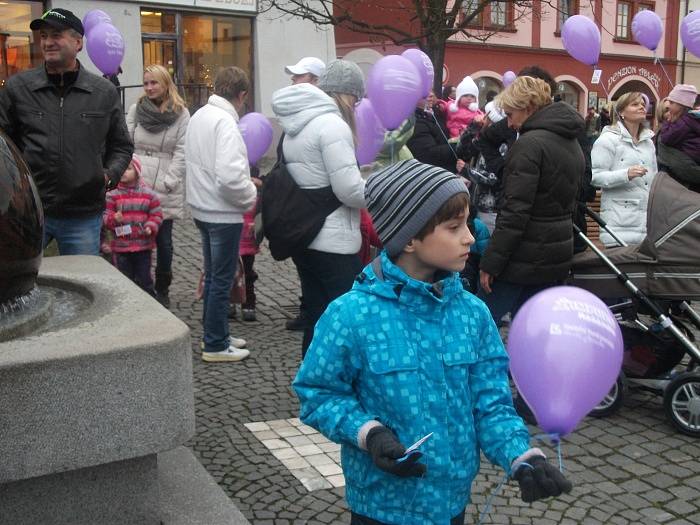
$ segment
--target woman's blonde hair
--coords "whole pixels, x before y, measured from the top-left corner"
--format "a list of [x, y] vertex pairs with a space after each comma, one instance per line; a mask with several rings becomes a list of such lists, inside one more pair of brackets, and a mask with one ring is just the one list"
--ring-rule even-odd
[[544, 80], [528, 76], [518, 76], [509, 86], [494, 99], [497, 106], [504, 110], [522, 110], [532, 107], [537, 110], [551, 103], [552, 99], [551, 88]]
[[616, 123], [621, 120], [621, 115], [624, 110], [631, 104], [638, 100], [645, 101], [640, 92], [629, 92], [624, 94], [619, 97], [615, 104], [613, 119], [613, 123]]
[[340, 111], [342, 117], [349, 126], [350, 127], [355, 145], [357, 144], [357, 138], [354, 105], [350, 97], [355, 97], [352, 95], [344, 94], [332, 92], [328, 94], [334, 99]]
[[661, 99], [657, 105], [655, 113], [655, 120], [654, 129], [655, 131], [659, 129], [663, 123], [665, 119], [665, 115], [668, 111], [669, 108], [664, 104], [668, 101], [668, 97]]
[[[171, 110], [178, 113], [185, 109], [186, 105], [184, 100], [179, 94], [170, 74], [166, 68], [157, 64], [150, 64], [144, 70], [144, 75], [149, 72], [154, 78], [164, 89], [164, 97], [159, 109], [163, 111]], [[146, 97], [145, 92], [140, 98]]]

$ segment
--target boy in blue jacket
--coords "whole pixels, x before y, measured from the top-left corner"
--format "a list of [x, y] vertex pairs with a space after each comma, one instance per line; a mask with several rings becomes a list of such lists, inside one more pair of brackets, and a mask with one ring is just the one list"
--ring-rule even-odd
[[[341, 454], [352, 525], [462, 525], [471, 485], [480, 465], [480, 451], [519, 482], [523, 500], [528, 502], [570, 491], [571, 485], [545, 458], [540, 449], [530, 448], [528, 430], [513, 408], [507, 373], [508, 359], [487, 307], [477, 298], [463, 289], [458, 273], [464, 266], [474, 239], [467, 227], [468, 193], [463, 180], [441, 169], [408, 159], [369, 176], [365, 192], [368, 208], [386, 250], [359, 275], [351, 291], [332, 302], [316, 325], [314, 338], [293, 385], [301, 403], [301, 420], [342, 445]], [[430, 433], [432, 437], [421, 446], [420, 453], [403, 458], [407, 445]]]

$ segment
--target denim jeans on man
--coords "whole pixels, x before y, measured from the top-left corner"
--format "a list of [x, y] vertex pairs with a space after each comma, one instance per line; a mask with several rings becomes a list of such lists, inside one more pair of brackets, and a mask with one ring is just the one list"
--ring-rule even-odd
[[297, 268], [301, 281], [302, 295], [304, 299], [308, 323], [304, 330], [302, 345], [302, 358], [304, 357], [313, 337], [315, 325], [327, 307], [333, 300], [351, 289], [355, 277], [363, 269], [358, 254], [338, 254], [306, 249], [298, 255], [293, 257], [293, 261]]
[[228, 320], [230, 292], [237, 266], [242, 223], [212, 223], [195, 220], [194, 221], [201, 234], [205, 276], [204, 281], [203, 304], [203, 339], [205, 347], [204, 352], [219, 352], [227, 350], [230, 344], [229, 324]]
[[151, 274], [151, 260], [152, 250], [146, 250], [137, 252], [114, 253], [115, 266], [125, 275], [150, 295], [154, 296], [153, 281]]
[[77, 218], [60, 218], [45, 216], [44, 237], [43, 244], [45, 248], [54, 238], [57, 242], [60, 255], [99, 255], [100, 241], [100, 234], [102, 223], [102, 213], [96, 215]]

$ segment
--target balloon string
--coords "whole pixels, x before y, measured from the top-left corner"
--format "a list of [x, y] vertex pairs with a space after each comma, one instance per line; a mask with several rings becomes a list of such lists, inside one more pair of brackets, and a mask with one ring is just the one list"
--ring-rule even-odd
[[390, 131], [390, 133], [389, 137], [390, 141], [391, 162], [392, 166], [395, 162], [395, 150], [394, 152], [395, 138]]
[[556, 446], [557, 452], [558, 463], [560, 472], [564, 473], [564, 468], [563, 464], [561, 448], [561, 436], [557, 433], [542, 433], [534, 436], [533, 435], [533, 439], [541, 441], [545, 441], [550, 440], [551, 444]]
[[[604, 82], [601, 81], [599, 85], [600, 85], [604, 92], [606, 96], [606, 100], [610, 103], [612, 102], [610, 95], [606, 87], [605, 86]], [[618, 117], [618, 120], [620, 116], [617, 111], [614, 105], [613, 110]], [[593, 65], [593, 70], [595, 71], [597, 65]]]
[[485, 506], [480, 515], [477, 525], [482, 525], [483, 522], [487, 514], [490, 512], [492, 504], [492, 500], [500, 493], [503, 487], [507, 482], [510, 477], [507, 473], [495, 489], [490, 495], [487, 500]]
[[450, 147], [450, 150], [453, 154], [456, 160], [459, 160], [459, 158], [456, 153], [456, 152], [450, 143], [448, 138], [444, 132], [438, 121], [436, 116], [435, 115], [433, 111], [431, 114], [439, 130], [446, 142]]
[[672, 88], [674, 85], [663, 64], [655, 52], [654, 54], [654, 63], [659, 65], [666, 78], [669, 83], [669, 84]]

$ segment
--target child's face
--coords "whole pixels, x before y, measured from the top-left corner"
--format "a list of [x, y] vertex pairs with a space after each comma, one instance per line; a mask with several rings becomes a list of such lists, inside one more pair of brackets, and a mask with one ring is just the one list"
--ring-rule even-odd
[[421, 240], [413, 239], [414, 254], [422, 266], [435, 270], [456, 271], [463, 270], [469, 255], [470, 247], [475, 241], [467, 225], [467, 221], [469, 210], [467, 206], [462, 214], [437, 225], [435, 229]]
[[472, 95], [464, 95], [460, 98], [459, 102], [459, 106], [467, 108], [470, 104], [476, 102], [476, 98]]
[[130, 163], [128, 168], [126, 169], [121, 178], [121, 183], [128, 185], [131, 184], [137, 180], [137, 175], [132, 163]]

